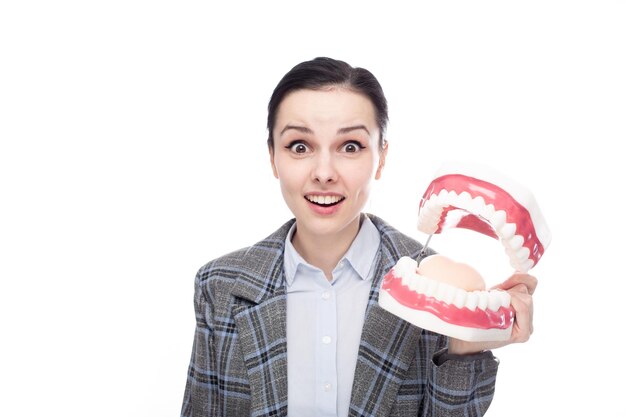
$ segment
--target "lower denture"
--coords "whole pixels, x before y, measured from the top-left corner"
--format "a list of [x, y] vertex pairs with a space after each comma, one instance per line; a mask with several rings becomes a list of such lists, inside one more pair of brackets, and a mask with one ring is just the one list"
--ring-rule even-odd
[[466, 307], [459, 308], [453, 304], [449, 304], [439, 300], [437, 298], [425, 295], [412, 290], [402, 283], [402, 278], [395, 275], [393, 268], [385, 276], [382, 285], [381, 290], [387, 291], [395, 300], [406, 307], [430, 313], [451, 324], [467, 327], [483, 329], [506, 329], [510, 327], [514, 318], [514, 312], [511, 308], [501, 307], [496, 311], [485, 309], [475, 308], [473, 311]]

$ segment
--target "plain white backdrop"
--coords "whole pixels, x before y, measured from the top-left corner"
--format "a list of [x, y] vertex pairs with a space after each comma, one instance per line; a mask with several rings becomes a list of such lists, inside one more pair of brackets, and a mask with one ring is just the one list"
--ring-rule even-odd
[[[464, 160], [489, 164], [531, 188], [553, 232], [553, 242], [533, 273], [540, 279], [535, 298], [535, 333], [529, 342], [496, 350], [501, 362], [495, 397], [488, 416], [569, 415], [626, 416], [622, 385], [626, 369], [618, 338], [623, 336], [624, 260], [624, 141], [626, 137], [626, 4], [616, 1], [477, 1], [415, 2], [409, 7], [380, 2], [179, 2], [126, 0], [101, 2], [61, 1], [6, 1], [0, 7], [0, 416], [170, 416], [179, 414], [195, 325], [192, 300], [195, 271], [210, 259], [260, 240], [290, 218], [269, 165], [265, 141], [266, 104], [276, 83], [295, 63], [328, 55], [371, 70], [385, 88], [390, 107], [389, 154], [385, 171], [367, 208], [403, 231], [423, 241], [416, 229], [417, 201], [441, 161]], [[502, 248], [489, 246], [466, 254], [493, 285], [508, 273]], [[479, 241], [473, 236], [440, 235], [432, 245], [442, 252], [462, 240]]]

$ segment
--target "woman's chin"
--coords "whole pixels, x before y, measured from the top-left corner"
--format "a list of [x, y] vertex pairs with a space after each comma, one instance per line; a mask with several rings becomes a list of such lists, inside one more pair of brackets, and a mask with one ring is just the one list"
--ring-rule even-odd
[[320, 237], [329, 236], [334, 236], [350, 230], [352, 226], [357, 225], [353, 228], [355, 234], [358, 230], [359, 217], [360, 213], [356, 213], [352, 216], [343, 215], [339, 212], [337, 212], [332, 215], [325, 215], [323, 216], [315, 215], [304, 216], [297, 218], [297, 225], [300, 230], [306, 230], [311, 235]]

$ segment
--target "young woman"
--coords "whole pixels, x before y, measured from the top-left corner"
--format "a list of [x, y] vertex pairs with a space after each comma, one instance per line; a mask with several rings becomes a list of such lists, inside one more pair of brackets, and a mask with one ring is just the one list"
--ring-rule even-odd
[[[325, 57], [298, 64], [281, 79], [268, 104], [268, 146], [273, 174], [279, 181], [284, 199], [295, 218], [255, 245], [214, 260], [201, 268], [196, 277], [195, 305], [197, 325], [182, 412], [182, 416], [475, 416], [484, 414], [493, 396], [498, 362], [489, 350], [498, 346], [492, 343], [467, 343], [417, 328], [377, 306], [381, 278], [401, 256], [417, 257], [423, 245], [402, 234], [377, 217], [362, 212], [370, 194], [371, 184], [382, 175], [388, 147], [385, 137], [387, 103], [380, 85], [371, 72]], [[532, 330], [532, 295], [537, 281], [529, 275], [516, 274], [499, 287], [510, 292], [517, 319], [511, 340], [499, 345], [527, 340]]]

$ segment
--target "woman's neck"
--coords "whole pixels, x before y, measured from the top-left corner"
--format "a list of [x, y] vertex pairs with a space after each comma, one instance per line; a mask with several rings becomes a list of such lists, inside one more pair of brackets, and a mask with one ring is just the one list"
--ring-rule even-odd
[[358, 233], [360, 226], [360, 217], [358, 217], [346, 227], [337, 233], [330, 235], [320, 235], [304, 229], [296, 228], [295, 234], [292, 238], [292, 243], [297, 252], [310, 264], [321, 269], [329, 281], [332, 280], [332, 272], [341, 258], [345, 255]]

